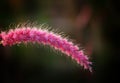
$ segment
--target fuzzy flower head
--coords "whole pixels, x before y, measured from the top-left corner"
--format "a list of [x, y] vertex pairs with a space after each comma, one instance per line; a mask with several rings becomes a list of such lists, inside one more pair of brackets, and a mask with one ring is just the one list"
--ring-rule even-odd
[[60, 51], [65, 54], [69, 56], [73, 59], [79, 64], [85, 68], [86, 69], [90, 69], [88, 70], [92, 71], [91, 68], [91, 63], [88, 58], [84, 53], [82, 49], [81, 51], [78, 46], [74, 44], [66, 38], [62, 37], [62, 36], [55, 33], [51, 31], [49, 31], [45, 29], [39, 29], [35, 27], [34, 28], [26, 27], [28, 28], [20, 27], [22, 28], [11, 29], [7, 32], [2, 32], [0, 35], [0, 40], [2, 45], [4, 46], [8, 45], [9, 46], [13, 46], [11, 45], [22, 43], [31, 42], [35, 43], [34, 42], [40, 43], [46, 45], [48, 45], [54, 48], [55, 49]]

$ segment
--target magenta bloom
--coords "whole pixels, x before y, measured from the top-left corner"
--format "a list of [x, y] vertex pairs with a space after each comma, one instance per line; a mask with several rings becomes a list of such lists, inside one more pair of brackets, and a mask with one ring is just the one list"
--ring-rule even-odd
[[68, 39], [61, 37], [61, 35], [56, 34], [52, 32], [42, 29], [32, 28], [18, 28], [14, 30], [12, 29], [7, 32], [2, 32], [0, 35], [1, 42], [3, 45], [4, 46], [9, 45], [11, 46], [15, 44], [30, 42], [34, 42], [41, 43], [45, 45], [49, 45], [55, 49], [59, 50], [63, 53], [67, 54], [68, 56], [72, 57], [72, 59], [76, 60], [78, 64], [82, 64], [80, 65], [84, 66], [85, 69], [89, 69], [91, 72], [91, 66], [90, 68], [91, 62], [89, 62], [88, 57], [85, 55], [84, 54], [82, 50], [79, 50], [78, 46], [73, 44], [72, 42], [68, 41]]

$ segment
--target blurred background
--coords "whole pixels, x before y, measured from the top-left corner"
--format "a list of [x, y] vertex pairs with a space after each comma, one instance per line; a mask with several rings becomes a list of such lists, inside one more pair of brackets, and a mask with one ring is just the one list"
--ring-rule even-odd
[[54, 50], [48, 46], [44, 46], [36, 44], [29, 43], [28, 45], [21, 44], [19, 45], [15, 45], [11, 47], [8, 46], [4, 47], [0, 44], [0, 83], [69, 83], [108, 83], [110, 82], [115, 83], [115, 82], [119, 83], [120, 65], [120, 41], [119, 37], [120, 33], [120, 10], [119, 1], [113, 0], [0, 0], [0, 31], [8, 30], [8, 29], [16, 27], [21, 24], [25, 26], [38, 26], [44, 23], [48, 25], [59, 32], [65, 32], [63, 33], [75, 42], [73, 43], [79, 44], [85, 52], [90, 58], [93, 63], [92, 67], [94, 71], [91, 73], [87, 70], [85, 70], [69, 57], [67, 57], [63, 54], [58, 51]]

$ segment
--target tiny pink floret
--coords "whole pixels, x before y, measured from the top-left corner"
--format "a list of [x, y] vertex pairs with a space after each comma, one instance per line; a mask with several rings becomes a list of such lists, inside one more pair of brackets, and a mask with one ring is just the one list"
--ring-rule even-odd
[[89, 69], [91, 72], [91, 62], [89, 61], [87, 56], [85, 54], [84, 56], [83, 50], [79, 50], [78, 46], [73, 44], [70, 40], [69, 42], [67, 38], [60, 37], [62, 36], [49, 31], [43, 29], [31, 28], [27, 27], [29, 28], [17, 28], [13, 30], [14, 29], [12, 29], [7, 32], [3, 32], [0, 34], [1, 40], [2, 38], [1, 44], [2, 42], [3, 46], [9, 45], [11, 46], [15, 44], [18, 44], [24, 42], [22, 43], [26, 42], [24, 43], [29, 42], [34, 42], [41, 43], [47, 45], [49, 45], [54, 48], [61, 51], [61, 52], [66, 54], [71, 57], [72, 57], [72, 59], [76, 60], [78, 64], [82, 64], [80, 65], [84, 66], [85, 69]]

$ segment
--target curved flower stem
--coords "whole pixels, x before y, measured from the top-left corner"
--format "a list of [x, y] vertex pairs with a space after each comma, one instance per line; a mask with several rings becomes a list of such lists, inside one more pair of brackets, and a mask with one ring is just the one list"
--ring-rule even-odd
[[31, 42], [35, 43], [33, 42], [41, 43], [45, 45], [49, 45], [55, 49], [59, 50], [63, 53], [64, 53], [69, 56], [73, 58], [72, 59], [76, 60], [78, 64], [80, 64], [86, 69], [90, 69], [88, 70], [92, 71], [90, 66], [91, 64], [91, 63], [88, 59], [88, 58], [83, 52], [83, 50], [79, 50], [78, 46], [73, 44], [70, 40], [69, 42], [67, 38], [63, 38], [62, 36], [52, 32], [48, 31], [44, 29], [31, 28], [27, 27], [27, 28], [22, 27], [24, 28], [20, 28], [12, 29], [7, 32], [3, 32], [0, 34], [1, 44], [4, 46], [8, 45], [11, 46], [15, 44], [18, 44], [24, 42], [22, 43]]

